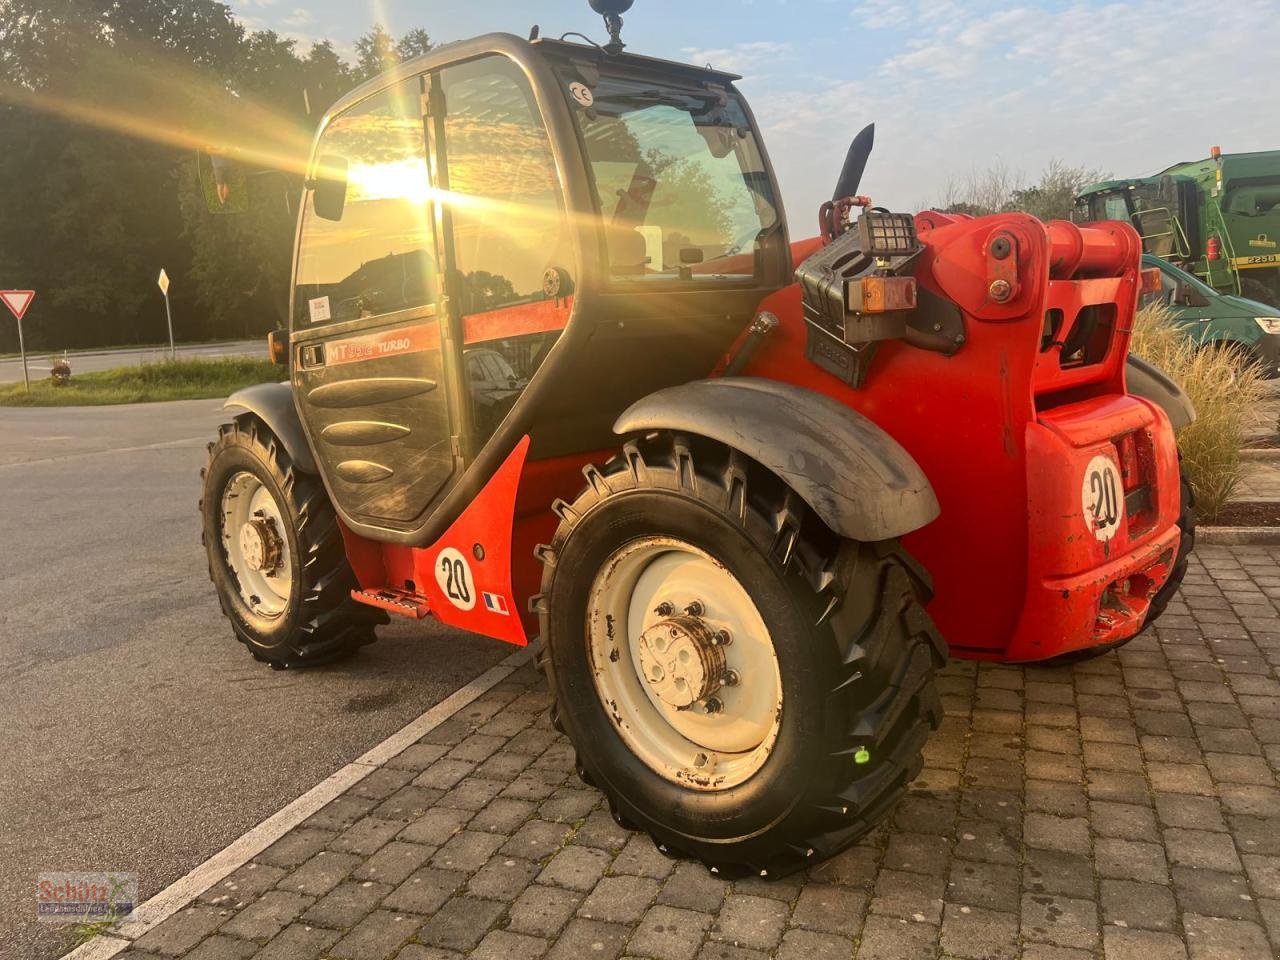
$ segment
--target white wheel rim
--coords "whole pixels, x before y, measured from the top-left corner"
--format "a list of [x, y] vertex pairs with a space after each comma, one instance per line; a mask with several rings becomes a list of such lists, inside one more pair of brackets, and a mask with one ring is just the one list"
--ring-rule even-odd
[[[779, 665], [769, 632], [753, 602], [735, 576], [708, 553], [676, 538], [652, 537], [628, 543], [610, 557], [593, 581], [588, 606], [589, 651], [596, 691], [624, 742], [646, 765], [673, 783], [703, 791], [725, 790], [743, 783], [763, 767], [775, 744], [782, 716], [782, 689]], [[729, 682], [682, 709], [668, 700], [679, 695], [662, 669], [654, 670], [657, 648], [673, 622], [689, 616], [686, 609], [699, 602], [703, 610], [694, 618], [715, 633], [727, 631], [730, 642], [714, 651], [685, 639], [672, 642], [669, 651], [679, 648], [682, 662], [669, 657], [664, 663], [681, 674], [692, 690], [703, 675], [702, 660], [685, 656], [689, 649], [705, 651], [718, 665], [722, 656]]]
[[252, 611], [260, 616], [277, 617], [287, 609], [292, 591], [292, 568], [285, 520], [279, 506], [266, 486], [252, 473], [241, 471], [232, 476], [224, 488], [221, 503], [221, 536], [224, 552], [242, 598]]

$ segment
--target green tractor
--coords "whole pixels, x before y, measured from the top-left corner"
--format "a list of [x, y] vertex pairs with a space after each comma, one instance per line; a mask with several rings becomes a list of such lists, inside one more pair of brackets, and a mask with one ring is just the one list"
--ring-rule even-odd
[[1141, 235], [1145, 252], [1181, 266], [1221, 292], [1280, 306], [1280, 151], [1225, 154], [1215, 145], [1207, 159], [1176, 164], [1153, 177], [1106, 181], [1092, 185], [1076, 198], [1075, 221], [1123, 220], [1132, 223]]

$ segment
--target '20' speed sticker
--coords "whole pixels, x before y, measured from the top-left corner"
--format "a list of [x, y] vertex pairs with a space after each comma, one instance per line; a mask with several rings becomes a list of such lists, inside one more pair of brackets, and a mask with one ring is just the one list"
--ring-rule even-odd
[[476, 603], [476, 592], [473, 578], [468, 562], [461, 552], [450, 546], [439, 553], [435, 562], [435, 577], [441, 590], [452, 605], [459, 609], [466, 611], [473, 609]]
[[1085, 471], [1082, 488], [1082, 501], [1084, 517], [1096, 539], [1105, 542], [1113, 538], [1119, 528], [1124, 512], [1123, 488], [1118, 470], [1112, 458], [1099, 454], [1090, 461]]

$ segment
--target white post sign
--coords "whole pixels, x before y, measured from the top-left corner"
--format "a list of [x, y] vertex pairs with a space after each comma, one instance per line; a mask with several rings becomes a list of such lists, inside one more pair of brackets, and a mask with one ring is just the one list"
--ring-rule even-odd
[[170, 349], [170, 356], [171, 360], [176, 359], [176, 351], [175, 347], [170, 303], [168, 294], [170, 285], [170, 280], [164, 268], [162, 268], [157, 279], [157, 283], [164, 297]]
[[22, 325], [23, 318], [35, 296], [35, 290], [0, 290], [0, 298], [14, 316], [17, 322], [20, 351], [23, 367], [25, 388], [29, 393], [30, 387]]

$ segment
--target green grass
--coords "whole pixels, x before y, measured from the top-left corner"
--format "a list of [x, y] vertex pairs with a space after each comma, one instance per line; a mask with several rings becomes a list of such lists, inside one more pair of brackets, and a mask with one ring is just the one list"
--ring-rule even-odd
[[72, 406], [120, 404], [224, 397], [240, 388], [261, 382], [278, 382], [285, 378], [284, 369], [265, 360], [249, 358], [228, 358], [224, 359], [185, 359], [159, 361], [98, 372], [73, 374], [69, 383], [57, 387], [48, 377], [32, 381], [30, 393], [26, 391], [22, 382], [0, 385], [0, 406]]
[[1168, 309], [1158, 304], [1138, 310], [1130, 350], [1155, 365], [1181, 385], [1195, 407], [1197, 419], [1178, 433], [1183, 468], [1195, 494], [1197, 516], [1211, 524], [1232, 500], [1246, 469], [1240, 454], [1248, 429], [1257, 422], [1264, 388], [1255, 368], [1242, 367], [1236, 355], [1212, 349], [1200, 349], [1196, 342], [1171, 323]]

